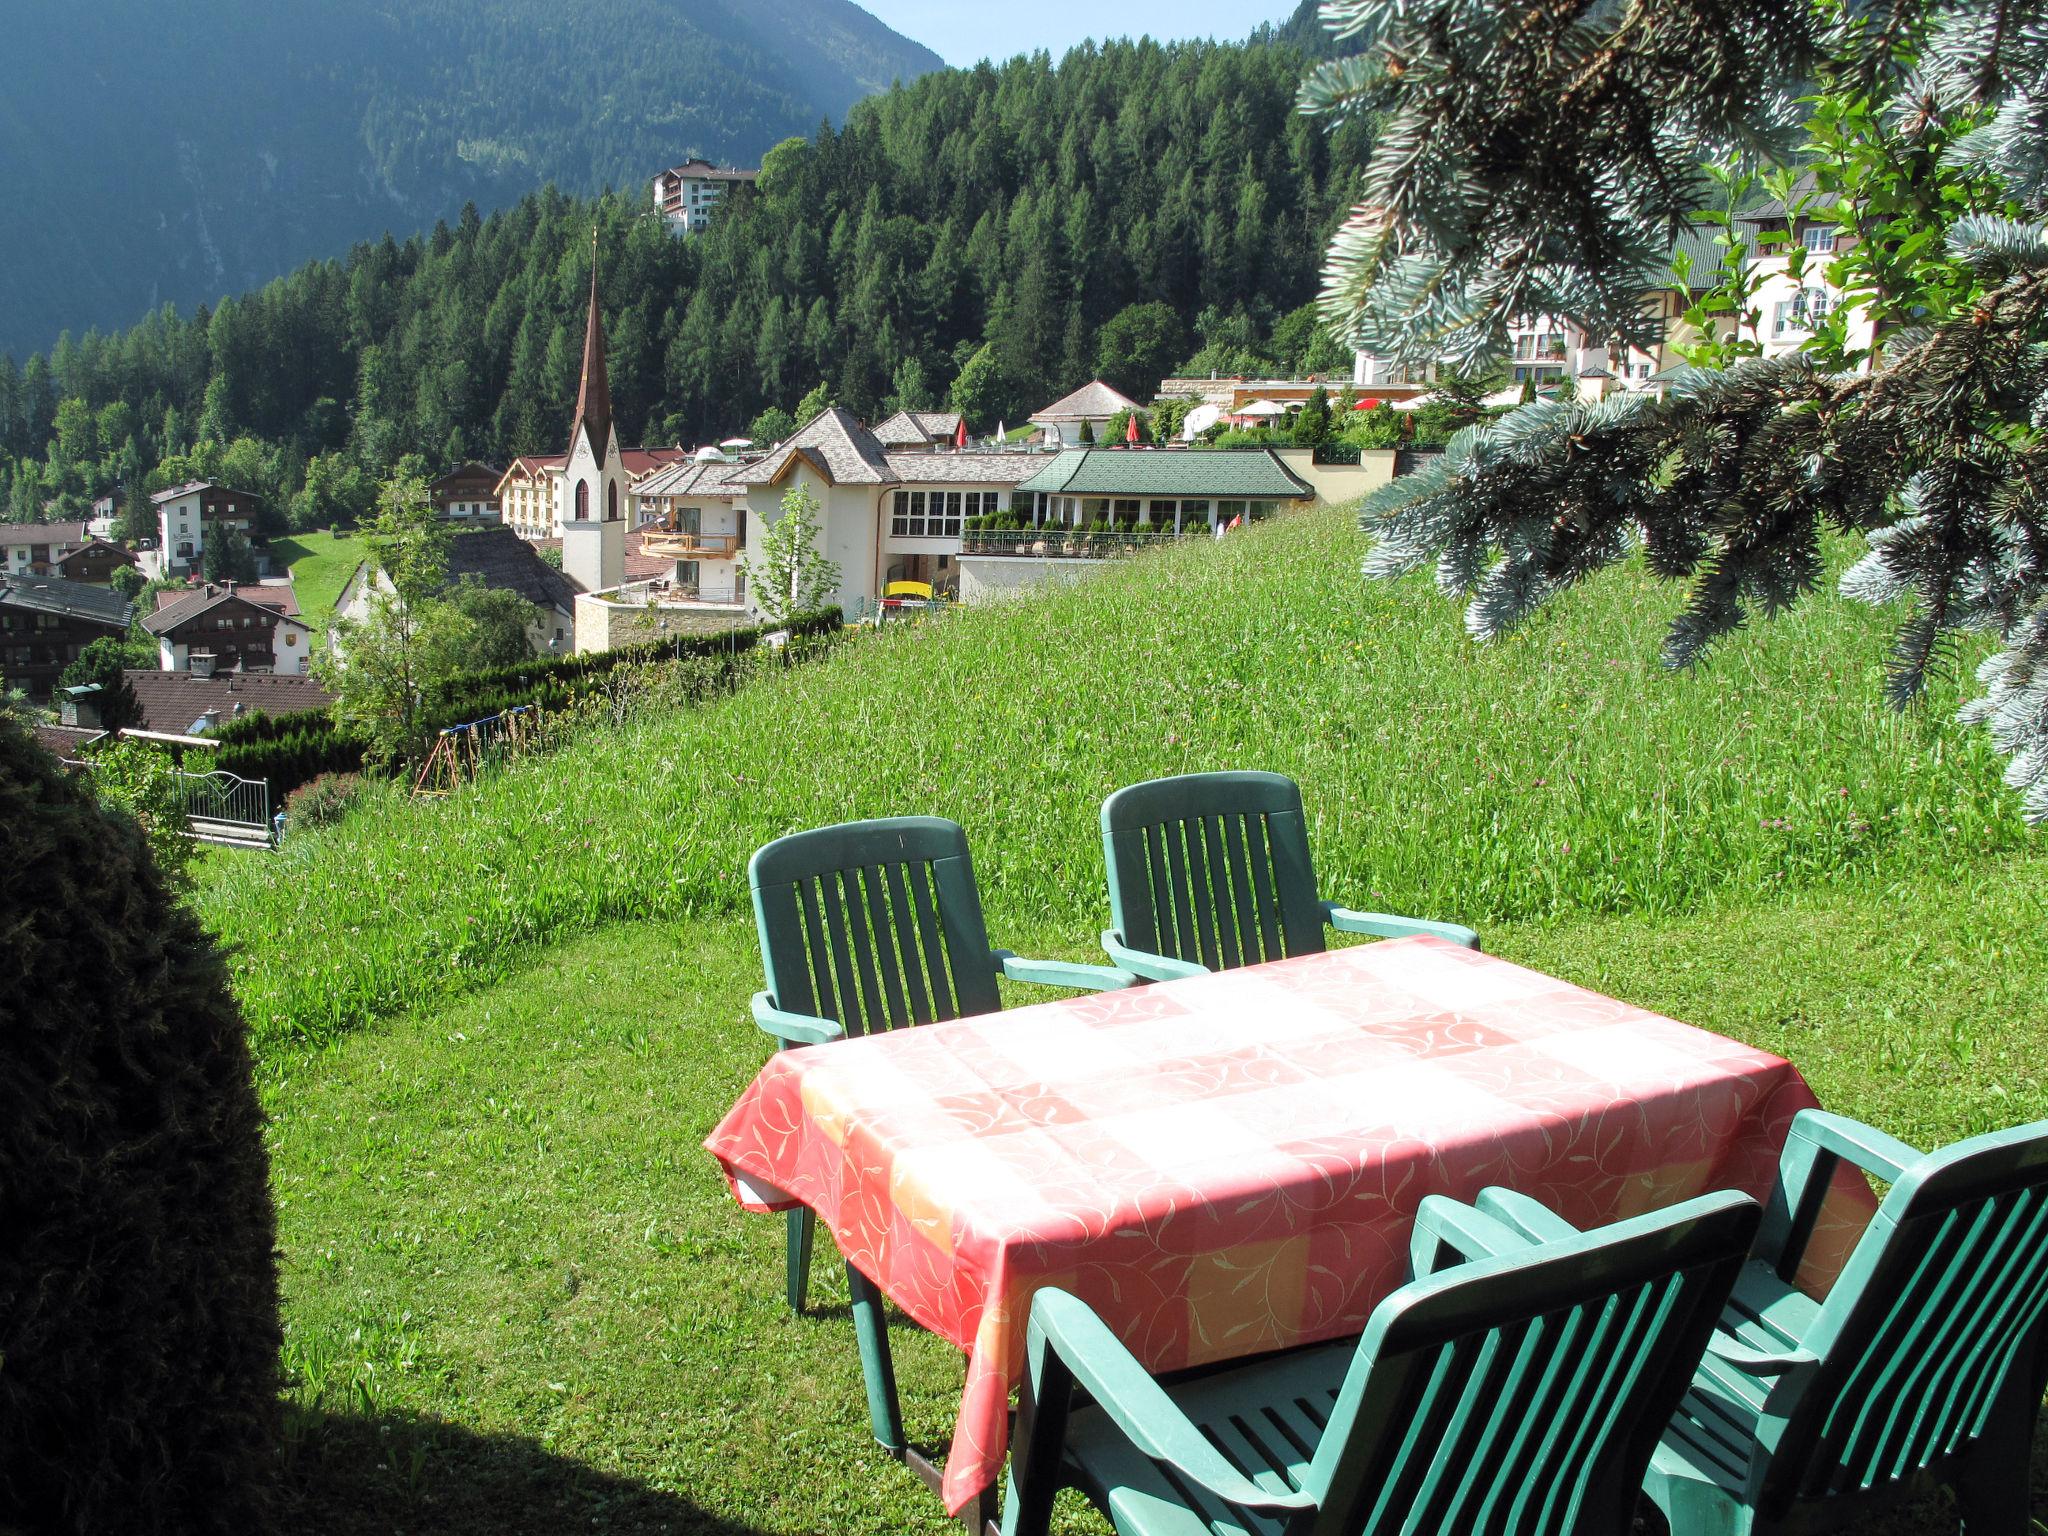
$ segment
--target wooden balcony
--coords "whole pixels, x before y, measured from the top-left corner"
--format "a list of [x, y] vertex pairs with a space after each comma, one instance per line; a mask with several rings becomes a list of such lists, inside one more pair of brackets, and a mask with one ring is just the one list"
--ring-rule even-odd
[[694, 533], [649, 527], [642, 534], [642, 550], [644, 554], [659, 558], [684, 560], [729, 559], [740, 553], [743, 547], [741, 536], [736, 533]]

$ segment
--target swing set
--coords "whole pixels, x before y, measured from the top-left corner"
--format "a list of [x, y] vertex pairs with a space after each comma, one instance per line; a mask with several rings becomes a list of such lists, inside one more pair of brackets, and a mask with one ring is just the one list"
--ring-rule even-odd
[[416, 780], [413, 791], [415, 796], [444, 796], [476, 778], [486, 767], [509, 760], [536, 742], [539, 734], [539, 711], [535, 705], [521, 705], [482, 719], [442, 729]]

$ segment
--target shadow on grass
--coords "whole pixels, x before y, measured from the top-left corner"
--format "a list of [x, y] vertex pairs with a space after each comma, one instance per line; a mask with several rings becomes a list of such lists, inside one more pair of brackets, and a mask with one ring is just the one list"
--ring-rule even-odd
[[445, 1533], [450, 1536], [554, 1536], [571, 1531], [628, 1536], [760, 1536], [754, 1528], [719, 1517], [686, 1499], [555, 1454], [536, 1441], [510, 1436], [486, 1436], [440, 1420], [396, 1412], [369, 1417], [313, 1412], [298, 1424], [285, 1477], [282, 1530], [314, 1536], [394, 1536], [398, 1533]]

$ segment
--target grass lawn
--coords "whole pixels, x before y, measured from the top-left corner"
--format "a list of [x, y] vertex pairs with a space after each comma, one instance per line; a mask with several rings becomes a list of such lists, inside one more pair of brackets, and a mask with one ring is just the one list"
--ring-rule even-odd
[[[779, 1298], [781, 1222], [740, 1214], [699, 1143], [766, 1055], [745, 1008], [759, 974], [743, 884], [746, 855], [780, 831], [865, 815], [938, 811], [968, 826], [997, 943], [1088, 960], [1106, 908], [1094, 811], [1108, 789], [1157, 774], [1225, 766], [1272, 766], [1303, 783], [1323, 888], [1352, 904], [1471, 921], [1495, 952], [1792, 1057], [1826, 1103], [1923, 1145], [2048, 1113], [2048, 838], [2023, 826], [1983, 735], [1953, 724], [1954, 681], [1912, 714], [1886, 711], [1879, 692], [1892, 619], [1827, 596], [1729, 643], [1703, 672], [1673, 678], [1654, 659], [1675, 595], [1632, 568], [1606, 573], [1508, 643], [1480, 649], [1427, 584], [1366, 585], [1347, 513], [1301, 514], [1117, 567], [1077, 587], [884, 633], [701, 706], [590, 734], [439, 802], [379, 794], [338, 826], [293, 838], [280, 856], [206, 860], [196, 878], [200, 911], [235, 949], [235, 980], [263, 1056], [287, 1298], [295, 1531], [939, 1532], [937, 1501], [870, 1443], [843, 1284], [820, 1258], [817, 1316], [789, 1318]], [[942, 1448], [960, 1387], [957, 1353], [906, 1326], [897, 1364], [912, 1438]], [[1933, 1515], [1882, 1528], [1882, 1536], [1935, 1536]], [[329, 570], [346, 557], [305, 540], [309, 564]]]
[[1656, 663], [1657, 640], [1679, 596], [1633, 567], [1607, 573], [1506, 644], [1478, 648], [1428, 584], [1374, 585], [1359, 578], [1360, 537], [1348, 513], [1308, 513], [1120, 565], [1079, 587], [866, 637], [830, 663], [783, 672], [706, 706], [591, 735], [444, 803], [389, 799], [273, 859], [222, 867], [202, 884], [202, 911], [238, 949], [237, 986], [260, 1038], [317, 1038], [492, 985], [559, 941], [612, 924], [745, 909], [744, 861], [759, 844], [790, 829], [908, 810], [944, 812], [969, 828], [993, 919], [1009, 926], [1105, 910], [1096, 808], [1113, 788], [1161, 774], [1222, 767], [1270, 767], [1302, 783], [1324, 879], [1378, 910], [1425, 912], [1479, 925], [1600, 913], [1668, 916], [1873, 871], [1903, 880], [1978, 854], [2034, 846], [1984, 734], [1953, 723], [1954, 681], [1912, 714], [1890, 712], [1880, 694], [1893, 618], [1829, 596], [1731, 641], [1702, 672], [1674, 677]]
[[324, 646], [332, 612], [348, 580], [364, 557], [362, 546], [353, 535], [309, 532], [271, 540], [273, 558], [287, 564], [302, 617], [313, 629], [313, 646]]
[[[727, 920], [616, 925], [559, 946], [534, 967], [444, 1009], [411, 1014], [321, 1049], [278, 1047], [266, 1064], [294, 1387], [291, 1529], [313, 1532], [942, 1532], [937, 1501], [870, 1442], [843, 1282], [820, 1257], [812, 1317], [793, 1319], [780, 1301], [781, 1221], [740, 1214], [699, 1142], [765, 1056], [744, 1007], [760, 973], [749, 926]], [[1794, 1057], [1827, 1103], [1924, 1144], [2048, 1113], [2048, 855], [1984, 861], [1900, 888], [1878, 879], [1674, 921], [1635, 917], [1501, 928], [1487, 934], [1494, 951]], [[942, 1449], [960, 1388], [960, 1359], [948, 1345], [904, 1323], [894, 1339], [911, 1438]], [[1090, 940], [1079, 922], [998, 940], [1085, 959]], [[1914, 1536], [1951, 1532], [1937, 1510], [1869, 1531]], [[2036, 1507], [2048, 1507], [2048, 1438], [2042, 1441]]]

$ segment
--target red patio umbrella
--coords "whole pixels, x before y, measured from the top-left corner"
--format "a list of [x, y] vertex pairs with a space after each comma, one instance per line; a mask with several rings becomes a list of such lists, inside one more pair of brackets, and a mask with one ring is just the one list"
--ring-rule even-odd
[[1127, 419], [1127, 427], [1125, 437], [1126, 443], [1136, 445], [1140, 440], [1139, 428], [1136, 414], [1134, 411]]
[[963, 414], [958, 420], [954, 437], [954, 446], [958, 449], [964, 449], [968, 442], [968, 434]]
[[1378, 398], [1367, 398], [1356, 401], [1351, 409], [1355, 411], [1369, 410], [1378, 408], [1382, 403]]

